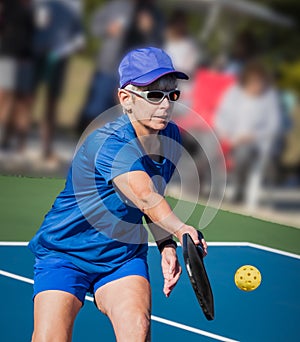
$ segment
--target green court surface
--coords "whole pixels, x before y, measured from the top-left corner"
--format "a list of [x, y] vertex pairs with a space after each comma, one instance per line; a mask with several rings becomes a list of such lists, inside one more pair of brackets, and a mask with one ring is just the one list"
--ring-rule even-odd
[[[43, 179], [0, 176], [0, 223], [1, 227], [0, 236], [0, 241], [28, 241], [39, 227], [42, 221], [44, 216], [50, 208], [57, 194], [63, 189], [65, 180], [61, 179]], [[209, 226], [205, 230], [205, 236], [208, 241], [235, 242], [250, 242], [298, 254], [300, 254], [300, 229], [268, 222], [250, 217], [219, 210], [216, 216]], [[203, 210], [203, 206], [197, 205], [193, 211], [188, 223], [196, 226]], [[182, 201], [179, 205], [183, 213], [194, 204]], [[169, 199], [170, 205], [174, 205], [177, 201], [171, 198]]]

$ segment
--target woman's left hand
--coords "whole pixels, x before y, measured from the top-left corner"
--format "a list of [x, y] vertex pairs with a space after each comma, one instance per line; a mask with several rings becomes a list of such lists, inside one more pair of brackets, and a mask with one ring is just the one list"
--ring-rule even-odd
[[178, 281], [182, 272], [182, 269], [178, 261], [176, 250], [173, 246], [167, 246], [169, 245], [165, 246], [161, 254], [162, 258], [161, 263], [162, 270], [164, 278], [164, 286], [163, 291], [167, 298], [168, 297]]

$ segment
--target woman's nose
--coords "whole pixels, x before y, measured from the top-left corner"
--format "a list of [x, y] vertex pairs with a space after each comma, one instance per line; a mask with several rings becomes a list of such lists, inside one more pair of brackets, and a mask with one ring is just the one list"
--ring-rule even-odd
[[165, 96], [161, 103], [161, 107], [164, 108], [168, 109], [170, 106], [170, 102], [167, 96]]

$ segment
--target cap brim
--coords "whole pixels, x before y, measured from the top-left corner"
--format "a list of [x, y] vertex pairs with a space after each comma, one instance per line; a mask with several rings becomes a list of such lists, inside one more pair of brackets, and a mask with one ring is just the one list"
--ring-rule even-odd
[[162, 68], [158, 68], [160, 69], [156, 69], [133, 80], [131, 80], [125, 83], [121, 88], [124, 88], [126, 85], [131, 84], [137, 86], [146, 86], [152, 83], [161, 77], [169, 74], [173, 74], [175, 75], [177, 79], [182, 79], [187, 80], [190, 78], [185, 73], [172, 69]]

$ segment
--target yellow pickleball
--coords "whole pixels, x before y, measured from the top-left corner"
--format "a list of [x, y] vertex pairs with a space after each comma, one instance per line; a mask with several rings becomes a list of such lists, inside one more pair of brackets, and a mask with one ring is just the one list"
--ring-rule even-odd
[[241, 290], [246, 291], [252, 291], [258, 288], [261, 283], [262, 278], [261, 275], [260, 271], [255, 267], [251, 265], [244, 265], [239, 268], [236, 272], [234, 278], [235, 283], [237, 287]]

